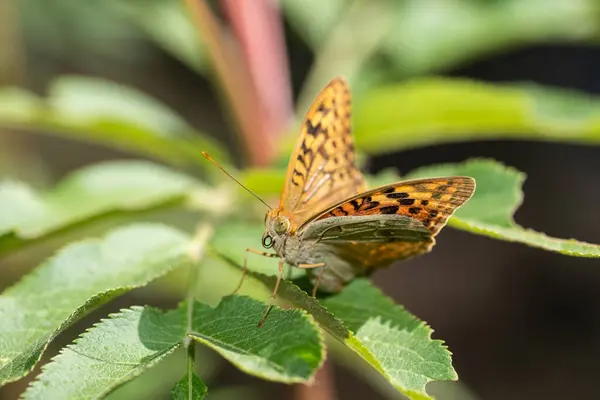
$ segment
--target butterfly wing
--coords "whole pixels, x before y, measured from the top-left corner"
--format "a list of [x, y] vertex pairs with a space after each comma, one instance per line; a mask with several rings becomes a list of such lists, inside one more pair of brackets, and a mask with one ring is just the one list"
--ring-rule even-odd
[[[381, 187], [353, 197], [333, 206], [299, 228], [304, 242], [313, 243], [315, 253], [322, 254], [325, 267], [320, 288], [330, 291], [337, 291], [348, 281], [358, 275], [366, 275], [378, 268], [388, 266], [394, 261], [408, 258], [429, 252], [435, 243], [435, 237], [446, 223], [449, 217], [472, 196], [475, 188], [475, 180], [467, 177], [445, 177], [407, 181]], [[320, 272], [311, 270], [307, 272], [314, 276]]]
[[315, 210], [322, 210], [365, 189], [364, 178], [355, 164], [355, 155], [350, 123], [351, 115], [351, 99], [349, 87], [344, 79], [336, 77], [319, 94], [309, 109], [302, 127], [299, 140], [289, 162], [285, 185], [280, 199], [280, 212], [291, 219], [293, 226], [298, 226], [315, 214]]
[[468, 177], [458, 176], [411, 180], [383, 186], [359, 194], [332, 206], [310, 220], [304, 223], [300, 230], [306, 227], [311, 222], [333, 217], [346, 216], [391, 215], [395, 214], [407, 216], [420, 222], [430, 231], [433, 238], [445, 224], [450, 216], [471, 197], [475, 189], [475, 179]]

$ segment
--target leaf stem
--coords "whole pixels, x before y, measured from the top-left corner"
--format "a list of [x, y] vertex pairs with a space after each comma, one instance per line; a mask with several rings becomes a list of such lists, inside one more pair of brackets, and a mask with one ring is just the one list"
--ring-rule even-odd
[[195, 341], [189, 335], [193, 328], [193, 323], [195, 295], [197, 284], [200, 262], [204, 254], [207, 242], [212, 235], [213, 231], [212, 225], [204, 222], [199, 225], [193, 238], [188, 251], [189, 256], [192, 261], [188, 286], [187, 301], [186, 337], [185, 335], [184, 345], [186, 349], [186, 357], [187, 363], [186, 368], [188, 380], [188, 398], [192, 399], [193, 384], [192, 380], [195, 372]]

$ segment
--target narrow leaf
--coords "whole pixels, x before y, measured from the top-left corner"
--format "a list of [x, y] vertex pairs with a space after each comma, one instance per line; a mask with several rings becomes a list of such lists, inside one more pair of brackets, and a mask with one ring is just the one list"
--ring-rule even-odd
[[68, 245], [38, 267], [29, 275], [0, 294], [0, 385], [20, 378], [28, 373], [38, 361], [47, 344], [59, 333], [83, 315], [121, 293], [142, 286], [176, 268], [187, 264], [189, 260], [187, 253], [189, 237], [174, 229], [157, 224], [137, 224], [115, 230], [100, 240], [85, 240]]
[[58, 183], [53, 189], [38, 192], [21, 182], [9, 181], [0, 182], [0, 253], [10, 250], [40, 237], [83, 221], [111, 214], [146, 210], [182, 201], [189, 193], [206, 190], [199, 182], [190, 177], [153, 163], [141, 161], [118, 161], [101, 163], [79, 170]]
[[99, 399], [118, 386], [139, 375], [171, 353], [180, 345], [185, 334], [185, 310], [179, 309], [165, 313], [149, 307], [134, 307], [112, 315], [91, 328], [72, 344], [61, 350], [60, 354], [42, 368], [42, 374], [31, 384], [23, 395], [23, 399], [72, 399], [76, 398]]
[[503, 240], [520, 243], [571, 256], [596, 258], [600, 258], [600, 245], [583, 242], [572, 239], [562, 239], [550, 237], [538, 232], [521, 227], [513, 221], [513, 214], [521, 203], [523, 195], [521, 188], [524, 178], [524, 174], [514, 169], [506, 167], [497, 162], [489, 160], [473, 160], [458, 164], [447, 164], [421, 168], [408, 174], [407, 178], [427, 177], [449, 175], [464, 175], [476, 178], [477, 186], [474, 196], [450, 219], [449, 224], [454, 227], [475, 233]]
[[226, 160], [226, 153], [209, 137], [193, 131], [190, 126], [171, 110], [157, 101], [136, 90], [107, 81], [95, 78], [71, 77], [61, 77], [52, 83], [47, 98], [42, 98], [21, 89], [5, 88], [0, 90], [0, 127], [35, 131], [37, 133], [48, 133], [72, 139], [92, 142], [152, 157], [176, 165], [192, 165], [203, 168], [208, 165], [201, 154], [201, 150], [207, 151], [222, 161]]
[[407, 148], [458, 141], [506, 138], [600, 144], [600, 102], [597, 98], [572, 91], [529, 85], [495, 85], [472, 81], [455, 79], [417, 79], [406, 83], [374, 89], [356, 101], [354, 124], [357, 148], [371, 154], [389, 152]]
[[259, 328], [257, 324], [265, 311], [266, 305], [249, 297], [237, 296], [226, 296], [215, 309], [198, 302], [194, 309], [193, 330], [190, 334], [193, 338], [213, 349], [246, 373], [270, 380], [289, 383], [310, 381], [324, 360], [324, 350], [320, 330], [312, 323], [312, 319], [302, 310], [284, 310], [274, 307], [263, 325]]
[[207, 387], [197, 375], [192, 373], [185, 376], [175, 385], [172, 391], [172, 395], [174, 400], [201, 400], [205, 398], [207, 394]]

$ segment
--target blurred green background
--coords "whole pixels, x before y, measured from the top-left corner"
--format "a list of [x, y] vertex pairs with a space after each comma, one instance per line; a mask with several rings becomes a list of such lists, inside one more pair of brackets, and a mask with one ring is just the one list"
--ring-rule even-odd
[[[0, 176], [20, 180], [40, 188], [49, 187], [73, 170], [99, 161], [147, 157], [174, 164], [173, 156], [154, 149], [140, 155], [107, 139], [132, 126], [168, 137], [175, 132], [185, 138], [203, 132], [198, 147], [208, 137], [230, 150], [233, 165], [243, 167], [258, 161], [248, 155], [247, 138], [240, 136], [219, 85], [205, 41], [199, 40], [184, 3], [174, 0], [4, 0], [0, 5]], [[256, 58], [272, 56], [284, 61], [285, 71], [259, 79], [265, 88], [282, 84], [277, 94], [291, 93], [299, 117], [324, 82], [341, 73], [349, 77], [361, 120], [379, 121], [378, 110], [360, 111], [361, 97], [374, 87], [383, 88], [427, 78], [466, 78], [495, 84], [487, 87], [500, 108], [505, 91], [498, 83], [538, 84], [561, 95], [555, 101], [573, 105], [572, 114], [584, 113], [578, 95], [600, 93], [600, 3], [594, 0], [287, 0], [271, 1], [256, 1], [260, 13], [272, 3], [283, 33], [285, 55], [268, 53], [278, 47], [255, 26], [251, 49], [264, 49]], [[436, 386], [433, 391], [442, 399], [521, 399], [594, 398], [597, 391], [596, 377], [600, 371], [600, 309], [598, 260], [567, 257], [446, 228], [432, 254], [373, 275], [374, 282], [399, 303], [430, 324], [451, 349], [461, 383]], [[471, 157], [491, 157], [527, 173], [524, 203], [515, 217], [518, 223], [552, 235], [599, 243], [600, 150], [576, 142], [595, 141], [573, 128], [573, 137], [534, 133], [510, 113], [499, 124], [480, 129], [476, 120], [469, 129], [455, 128], [455, 139], [444, 139], [445, 126], [427, 127], [431, 140], [412, 139], [382, 151], [375, 138], [357, 128], [357, 147], [366, 149], [365, 168], [374, 173], [393, 166], [401, 174], [422, 165], [462, 161]], [[211, 387], [211, 399], [280, 399], [298, 395], [292, 388], [248, 377], [205, 349], [198, 358], [202, 376]], [[93, 321], [130, 304], [174, 305], [181, 296], [176, 279], [161, 282], [123, 297], [97, 311], [60, 336], [43, 359], [48, 359]], [[123, 221], [118, 217], [0, 260], [0, 290], [11, 285], [57, 246], [75, 237], [100, 232]], [[173, 382], [184, 373], [181, 353], [113, 394], [114, 398], [166, 398]], [[334, 377], [339, 399], [397, 398], [358, 378], [343, 366], [335, 366]], [[234, 2], [214, 1], [210, 5], [233, 36], [240, 35], [239, 21], [265, 21]], [[437, 101], [424, 95], [408, 106], [425, 125]], [[0, 389], [0, 399], [16, 399], [32, 376]], [[190, 225], [184, 214], [165, 212], [142, 217]], [[28, 106], [45, 98], [53, 115], [29, 115]], [[181, 163], [180, 168], [197, 175], [211, 174], [193, 163]], [[131, 122], [127, 126], [108, 119], [91, 127], [85, 121], [99, 117]], [[551, 110], [542, 110], [556, 125], [569, 124]], [[284, 166], [289, 153], [272, 157]], [[495, 102], [472, 105], [493, 110]]]

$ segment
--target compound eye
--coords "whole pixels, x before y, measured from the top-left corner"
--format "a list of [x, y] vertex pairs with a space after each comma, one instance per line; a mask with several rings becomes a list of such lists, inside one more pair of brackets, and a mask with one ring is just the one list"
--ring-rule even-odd
[[286, 218], [280, 218], [275, 221], [275, 223], [274, 228], [276, 233], [280, 234], [284, 234], [285, 233], [289, 230], [290, 226], [290, 221]]
[[263, 247], [269, 249], [267, 248], [271, 248], [273, 245], [273, 241], [272, 237], [267, 234], [263, 236], [262, 243]]

